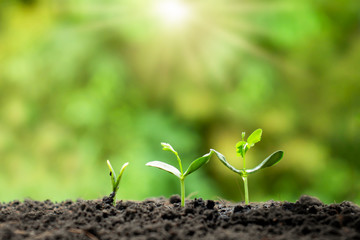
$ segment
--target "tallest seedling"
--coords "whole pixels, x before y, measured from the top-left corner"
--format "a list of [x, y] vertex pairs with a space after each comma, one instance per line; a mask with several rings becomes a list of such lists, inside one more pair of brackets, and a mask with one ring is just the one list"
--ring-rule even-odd
[[261, 140], [262, 133], [262, 129], [256, 129], [245, 141], [245, 132], [242, 133], [242, 139], [236, 145], [236, 150], [238, 155], [242, 157], [243, 161], [243, 168], [239, 170], [235, 168], [227, 162], [224, 156], [220, 153], [214, 150], [213, 150], [221, 162], [227, 167], [231, 170], [238, 174], [242, 177], [244, 184], [245, 200], [245, 204], [249, 204], [248, 181], [247, 182], [248, 175], [256, 172], [264, 168], [272, 166], [279, 162], [283, 156], [283, 151], [277, 151], [273, 153], [264, 160], [257, 166], [251, 169], [246, 169], [246, 161], [245, 157], [248, 150], [254, 146], [258, 142]]

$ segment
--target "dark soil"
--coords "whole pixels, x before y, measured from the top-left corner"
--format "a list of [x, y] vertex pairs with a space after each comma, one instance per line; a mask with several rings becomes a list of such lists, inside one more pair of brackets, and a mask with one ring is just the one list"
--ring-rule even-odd
[[233, 204], [226, 202], [198, 199], [187, 201], [185, 208], [180, 207], [180, 197], [173, 196], [169, 199], [161, 198], [145, 200], [141, 202], [125, 201], [118, 201], [115, 207], [101, 200], [91, 200], [66, 201], [59, 203], [54, 203], [48, 200], [43, 202], [38, 201], [26, 200], [24, 202], [16, 201], [0, 205], [0, 239], [4, 240], [27, 239], [72, 239], [83, 240], [138, 239], [169, 239], [173, 240], [182, 239], [232, 239], [236, 240], [245, 239], [267, 240], [276, 239], [345, 239], [360, 240], [360, 207], [350, 202], [345, 202], [338, 204], [325, 205], [317, 199], [309, 196], [303, 196], [295, 203], [270, 201], [263, 203], [253, 203], [249, 205], [239, 204]]

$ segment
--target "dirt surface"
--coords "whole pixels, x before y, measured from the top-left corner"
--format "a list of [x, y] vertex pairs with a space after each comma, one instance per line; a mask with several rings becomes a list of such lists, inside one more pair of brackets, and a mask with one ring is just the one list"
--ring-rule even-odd
[[125, 201], [118, 201], [115, 207], [103, 200], [77, 201], [66, 201], [59, 203], [48, 201], [43, 202], [28, 200], [22, 202], [16, 201], [0, 204], [0, 240], [29, 239], [74, 239], [81, 240], [140, 239], [169, 239], [173, 240], [182, 239], [232, 239], [236, 240], [243, 239], [269, 240], [274, 239], [333, 239], [360, 240], [360, 207], [350, 202], [345, 202], [338, 204], [325, 205], [317, 199], [307, 196], [303, 196], [295, 203], [270, 201], [263, 203], [253, 203], [249, 205], [198, 199], [187, 201], [185, 208], [180, 207], [180, 197], [174, 195], [169, 199], [161, 198], [145, 200], [141, 202]]

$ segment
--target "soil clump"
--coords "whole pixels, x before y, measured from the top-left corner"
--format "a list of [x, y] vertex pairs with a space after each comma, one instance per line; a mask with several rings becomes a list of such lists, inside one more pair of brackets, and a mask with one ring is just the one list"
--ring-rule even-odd
[[323, 204], [319, 199], [308, 196], [302, 196], [296, 203], [271, 201], [260, 203], [253, 203], [249, 205], [201, 199], [188, 200], [185, 207], [180, 207], [180, 196], [174, 195], [168, 199], [160, 198], [149, 199], [140, 202], [132, 201], [118, 201], [114, 207], [111, 203], [111, 197], [106, 197], [102, 200], [88, 200], [66, 201], [55, 203], [48, 200], [44, 201], [25, 200], [24, 202], [16, 201], [0, 204], [0, 240], [18, 240], [23, 239], [56, 240], [66, 239], [87, 240], [104, 240], [125, 239], [148, 240], [168, 239], [175, 240], [193, 239], [220, 240], [258, 239], [265, 240], [276, 240], [295, 239], [299, 240], [316, 239], [331, 239], [360, 240], [360, 207], [350, 202], [343, 202], [339, 204]]

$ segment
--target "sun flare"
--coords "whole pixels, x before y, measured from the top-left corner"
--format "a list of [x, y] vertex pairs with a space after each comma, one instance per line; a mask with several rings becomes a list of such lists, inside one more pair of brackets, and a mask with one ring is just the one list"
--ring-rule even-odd
[[[132, 42], [129, 42], [136, 51], [131, 54], [132, 60], [136, 62], [136, 67], [141, 78], [145, 79], [162, 78], [164, 82], [173, 76], [173, 72], [181, 73], [187, 79], [195, 79], [201, 81], [210, 77], [216, 81], [223, 81], [232, 77], [228, 75], [229, 69], [235, 69], [243, 59], [242, 57], [248, 55], [257, 57], [278, 65], [285, 66], [281, 61], [264, 50], [258, 43], [258, 39], [266, 39], [273, 35], [272, 29], [264, 26], [261, 19], [266, 19], [278, 13], [290, 13], [294, 7], [281, 2], [277, 4], [264, 1], [226, 0], [198, 0], [194, 1], [186, 0], [124, 0], [125, 4], [98, 6], [85, 5], [80, 9], [82, 14], [89, 14], [97, 18], [91, 25], [81, 25], [80, 30], [95, 30], [103, 28], [114, 28], [122, 34], [126, 34]], [[112, 15], [117, 17], [103, 17]]]
[[159, 19], [164, 23], [167, 25], [178, 25], [182, 24], [188, 20], [191, 12], [189, 6], [187, 5], [183, 2], [179, 0], [164, 0], [157, 2], [154, 7], [154, 12]]

